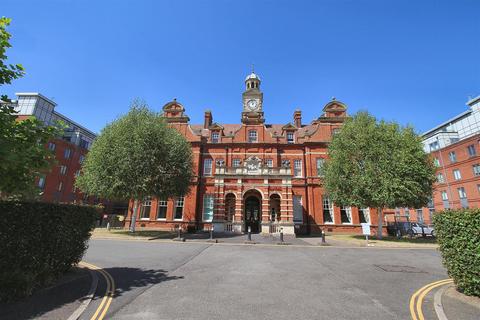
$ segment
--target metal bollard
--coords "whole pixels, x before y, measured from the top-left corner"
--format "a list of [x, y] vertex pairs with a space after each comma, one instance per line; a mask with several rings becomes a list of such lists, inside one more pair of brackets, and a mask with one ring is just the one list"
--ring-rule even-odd
[[110, 222], [107, 222], [106, 228], [108, 232], [109, 230], [110, 232]]
[[280, 229], [280, 242], [283, 243], [284, 241], [283, 227], [281, 228]]
[[248, 230], [248, 241], [252, 241], [251, 238], [251, 228], [249, 225]]
[[210, 240], [214, 240], [213, 239], [214, 225], [212, 225], [210, 229]]
[[326, 231], [322, 230], [321, 235], [322, 241], [321, 239], [322, 243], [322, 244], [326, 243], [325, 238], [325, 232]]
[[178, 227], [178, 239], [181, 239], [181, 229], [179, 224]]

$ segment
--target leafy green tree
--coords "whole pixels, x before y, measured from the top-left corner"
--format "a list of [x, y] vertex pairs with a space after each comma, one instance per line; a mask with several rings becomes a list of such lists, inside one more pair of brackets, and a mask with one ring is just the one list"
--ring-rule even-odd
[[[34, 182], [38, 176], [48, 171], [52, 164], [54, 158], [51, 152], [45, 148], [45, 144], [59, 132], [58, 128], [47, 126], [33, 117], [18, 122], [16, 113], [7, 96], [3, 95], [0, 98], [0, 198], [11, 197], [34, 197], [39, 194]], [[18, 64], [6, 64], [6, 49], [11, 47], [9, 41], [11, 37], [6, 28], [10, 23], [10, 19], [3, 17], [0, 21], [0, 85], [10, 84], [12, 80], [20, 78], [25, 74], [22, 66]]]
[[427, 204], [432, 194], [432, 186], [435, 179], [435, 168], [429, 155], [424, 152], [421, 138], [417, 135], [411, 127], [401, 127], [397, 124], [377, 120], [366, 112], [359, 112], [352, 118], [347, 119], [341, 130], [333, 138], [328, 150], [329, 158], [325, 167], [325, 177], [324, 182], [326, 191], [337, 205], [378, 208], [378, 238], [382, 238], [383, 208], [406, 207], [421, 207]]
[[[161, 115], [150, 111], [145, 103], [138, 101], [134, 101], [128, 114], [118, 119], [104, 128], [94, 142], [91, 149], [87, 155], [82, 170], [82, 174], [76, 179], [76, 185], [83, 191], [89, 194], [95, 194], [106, 198], [127, 200], [134, 199], [133, 213], [137, 213], [138, 200], [152, 196], [162, 198], [174, 197], [187, 194], [193, 175], [193, 168], [191, 146], [177, 130], [168, 126]], [[135, 231], [135, 224], [136, 214], [132, 214], [131, 232]]]

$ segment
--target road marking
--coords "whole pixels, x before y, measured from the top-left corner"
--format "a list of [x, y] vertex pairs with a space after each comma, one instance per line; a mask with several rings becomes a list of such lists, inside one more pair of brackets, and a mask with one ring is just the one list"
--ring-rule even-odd
[[412, 320], [425, 320], [422, 310], [422, 305], [424, 297], [433, 289], [437, 287], [445, 285], [453, 282], [453, 279], [445, 279], [441, 280], [427, 284], [415, 292], [412, 296], [410, 300], [409, 306]]
[[97, 271], [103, 276], [106, 282], [106, 290], [102, 300], [99, 306], [90, 320], [101, 320], [104, 318], [107, 311], [113, 299], [114, 294], [115, 290], [115, 283], [113, 279], [110, 274], [101, 268], [91, 264], [82, 261], [80, 264]]

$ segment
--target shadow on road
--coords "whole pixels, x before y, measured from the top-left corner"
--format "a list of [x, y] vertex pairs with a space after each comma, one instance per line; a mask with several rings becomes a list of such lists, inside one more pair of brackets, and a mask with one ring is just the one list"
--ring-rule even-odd
[[[74, 268], [73, 271], [69, 272], [62, 277], [54, 284], [50, 287], [36, 290], [31, 296], [20, 301], [8, 303], [0, 303], [0, 319], [4, 320], [7, 319], [66, 319], [78, 308], [90, 289], [91, 283], [91, 278], [85, 270], [81, 270]], [[184, 277], [168, 276], [166, 271], [162, 270], [145, 269], [125, 267], [113, 267], [104, 269], [114, 278], [116, 287], [115, 296], [120, 296], [129, 291], [141, 288], [147, 288], [152, 285], [167, 281], [181, 279]], [[94, 299], [101, 299], [105, 292], [105, 283], [103, 278], [98, 272], [97, 274], [100, 281]]]

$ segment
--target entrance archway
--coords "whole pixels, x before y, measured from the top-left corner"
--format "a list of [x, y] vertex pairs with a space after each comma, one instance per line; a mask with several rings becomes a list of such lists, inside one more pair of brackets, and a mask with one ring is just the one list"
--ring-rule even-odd
[[260, 232], [261, 228], [262, 211], [261, 210], [261, 201], [262, 197], [260, 193], [256, 190], [252, 190], [247, 192], [244, 196], [244, 215], [245, 231], [247, 232], [249, 227], [251, 228], [251, 232], [256, 233]]

